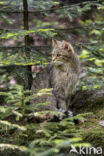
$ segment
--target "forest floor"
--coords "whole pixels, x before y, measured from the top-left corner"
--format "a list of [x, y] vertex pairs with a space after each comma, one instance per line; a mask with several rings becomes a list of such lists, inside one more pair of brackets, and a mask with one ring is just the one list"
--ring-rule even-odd
[[79, 95], [79, 93], [77, 96], [72, 109], [74, 112], [75, 113], [79, 114], [80, 113], [88, 113], [89, 111], [89, 115], [86, 116], [84, 122], [82, 119], [82, 121], [78, 126], [78, 127], [80, 130], [81, 137], [82, 137], [84, 141], [89, 143], [94, 147], [101, 147], [103, 151], [103, 152], [102, 156], [104, 155], [104, 93], [103, 89], [96, 91], [92, 93], [90, 91], [89, 93], [87, 92], [86, 91]]

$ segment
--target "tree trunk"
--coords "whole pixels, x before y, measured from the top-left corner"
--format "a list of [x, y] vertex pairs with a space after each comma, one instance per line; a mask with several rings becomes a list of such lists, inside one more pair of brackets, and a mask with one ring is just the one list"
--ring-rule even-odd
[[[28, 13], [28, 5], [27, 0], [23, 0], [23, 4], [24, 14], [24, 30], [29, 30], [29, 26]], [[32, 74], [31, 67], [29, 64], [26, 68], [27, 75], [28, 79], [27, 77], [28, 80], [27, 85], [26, 84], [25, 89], [29, 89], [30, 91], [32, 84], [32, 79], [33, 81]], [[30, 55], [27, 51], [27, 46], [31, 45], [30, 44], [30, 39], [29, 35], [26, 35], [25, 38], [25, 47], [26, 57], [28, 57], [29, 59]]]

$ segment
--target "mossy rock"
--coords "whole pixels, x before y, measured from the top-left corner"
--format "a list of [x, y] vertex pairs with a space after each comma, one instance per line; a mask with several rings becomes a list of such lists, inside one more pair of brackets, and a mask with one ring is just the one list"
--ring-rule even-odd
[[92, 147], [98, 148], [96, 147], [101, 147], [103, 151], [103, 154], [100, 156], [104, 156], [104, 127], [102, 127], [99, 123], [100, 121], [104, 119], [104, 108], [103, 110], [99, 110], [98, 112], [98, 110], [94, 111], [94, 115], [92, 115], [88, 117], [87, 118], [85, 122], [80, 124], [79, 126], [81, 137], [84, 139], [82, 140], [89, 143], [93, 146]]
[[98, 148], [96, 147], [101, 147], [103, 150], [103, 154], [100, 155], [103, 156], [104, 156], [104, 127], [99, 124], [100, 121], [103, 120], [104, 120], [104, 88], [94, 91], [84, 91], [76, 93], [76, 94], [73, 99], [72, 104], [72, 111], [76, 114], [92, 112], [94, 114], [92, 115], [87, 116], [85, 121], [81, 123], [78, 126], [80, 133], [81, 136], [84, 142], [87, 142], [91, 144], [92, 146], [93, 147]]

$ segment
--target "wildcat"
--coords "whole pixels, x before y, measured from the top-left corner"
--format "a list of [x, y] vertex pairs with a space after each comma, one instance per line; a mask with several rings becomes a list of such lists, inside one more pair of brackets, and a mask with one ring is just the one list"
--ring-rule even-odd
[[[52, 94], [51, 96], [47, 96], [47, 95], [40, 98], [35, 99], [34, 103], [45, 102], [50, 101], [51, 103], [49, 106], [45, 106], [45, 110], [48, 109], [54, 110], [57, 108], [66, 111], [69, 109], [70, 105], [70, 101], [71, 95], [76, 86], [77, 83], [79, 79], [80, 69], [80, 62], [78, 58], [76, 53], [75, 53], [73, 48], [71, 44], [65, 41], [59, 41], [54, 39], [52, 42], [53, 42], [52, 60], [50, 64], [51, 65], [49, 65], [38, 73], [34, 79], [33, 82], [32, 90], [35, 90], [35, 92], [39, 91], [40, 89], [47, 88], [53, 88]], [[43, 107], [42, 109], [44, 109]]]

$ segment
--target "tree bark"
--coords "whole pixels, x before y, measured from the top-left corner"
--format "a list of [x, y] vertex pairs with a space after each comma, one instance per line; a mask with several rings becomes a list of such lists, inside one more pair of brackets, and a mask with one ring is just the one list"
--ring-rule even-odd
[[[28, 16], [29, 18], [28, 13], [28, 5], [27, 0], [23, 0], [23, 4], [24, 14], [24, 20], [23, 18], [24, 22], [24, 30], [29, 30], [29, 20]], [[28, 79], [27, 86], [26, 84], [25, 89], [29, 89], [30, 91], [32, 84], [32, 80], [33, 80], [32, 76], [32, 72], [31, 67], [29, 64], [26, 68], [28, 70], [26, 70]], [[30, 44], [30, 39], [29, 35], [26, 35], [25, 38], [25, 47], [26, 57], [28, 57], [29, 59], [30, 55], [27, 51], [27, 46], [31, 45]]]

